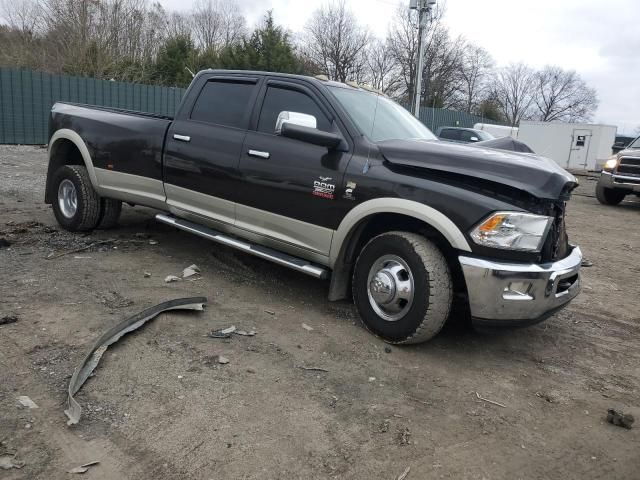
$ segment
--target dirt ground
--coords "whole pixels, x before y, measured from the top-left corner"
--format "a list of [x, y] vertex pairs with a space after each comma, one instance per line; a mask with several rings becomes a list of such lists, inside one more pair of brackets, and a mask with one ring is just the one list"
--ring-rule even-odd
[[[640, 424], [628, 430], [605, 423], [607, 409], [614, 408], [640, 416], [640, 202], [626, 202], [618, 207], [601, 207], [593, 196], [595, 181], [585, 178], [569, 206], [568, 222], [572, 241], [580, 245], [593, 266], [583, 269], [583, 293], [566, 309], [540, 326], [488, 334], [453, 326], [425, 345], [391, 348], [362, 329], [350, 302], [331, 303], [326, 300], [328, 284], [155, 223], [152, 210], [126, 207], [119, 229], [72, 236], [58, 227], [49, 206], [43, 203], [46, 149], [2, 146], [0, 150], [0, 236], [12, 244], [0, 248], [0, 316], [15, 315], [18, 321], [0, 327], [0, 455], [25, 464], [21, 469], [0, 470], [0, 479], [70, 479], [69, 469], [91, 461], [101, 462], [83, 475], [88, 479], [227, 479], [396, 478], [410, 467], [407, 479], [640, 479]], [[203, 295], [209, 299], [205, 312], [165, 313], [111, 347], [77, 398], [84, 410], [79, 425], [67, 427], [64, 412], [68, 379], [95, 339], [104, 331], [130, 315], [168, 299]], [[166, 284], [163, 278], [195, 263], [202, 269], [201, 279]], [[253, 337], [207, 338], [208, 331], [230, 326], [258, 332]], [[25, 394], [40, 407], [29, 410], [16, 400]], [[48, 257], [106, 240], [86, 250], [56, 258]], [[230, 359], [225, 366], [215, 362], [218, 353]], [[319, 367], [327, 372], [307, 370], [299, 367]]]

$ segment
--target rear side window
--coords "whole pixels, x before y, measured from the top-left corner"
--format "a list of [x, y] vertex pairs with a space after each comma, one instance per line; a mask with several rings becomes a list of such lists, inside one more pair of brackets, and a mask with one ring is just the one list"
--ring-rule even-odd
[[277, 119], [280, 112], [286, 111], [309, 114], [315, 116], [317, 123], [317, 129], [325, 131], [331, 131], [331, 126], [329, 120], [317, 104], [311, 97], [300, 91], [274, 87], [268, 87], [261, 111], [258, 126], [258, 131], [268, 133], [274, 133]]
[[255, 85], [250, 83], [227, 82], [221, 81], [209, 81], [205, 85], [196, 101], [190, 117], [193, 120], [214, 124], [238, 128], [247, 128], [247, 114]]
[[443, 129], [440, 134], [440, 138], [444, 139], [453, 140], [459, 140], [460, 138], [460, 131], [455, 129]]

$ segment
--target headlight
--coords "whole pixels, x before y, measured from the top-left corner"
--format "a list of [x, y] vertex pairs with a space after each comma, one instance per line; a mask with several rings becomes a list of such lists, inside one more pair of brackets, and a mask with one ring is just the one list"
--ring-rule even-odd
[[470, 234], [472, 239], [479, 245], [494, 248], [520, 251], [539, 252], [543, 245], [548, 231], [553, 221], [553, 217], [517, 212], [496, 212], [476, 226]]
[[607, 171], [613, 171], [617, 166], [618, 162], [618, 158], [619, 157], [615, 156], [605, 162], [603, 169]]

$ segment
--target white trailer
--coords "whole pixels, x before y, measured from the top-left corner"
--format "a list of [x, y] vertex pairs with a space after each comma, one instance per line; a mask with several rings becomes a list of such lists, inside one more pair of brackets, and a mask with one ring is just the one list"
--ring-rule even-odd
[[612, 147], [615, 141], [617, 126], [593, 124], [580, 124], [545, 122], [539, 122], [521, 121], [519, 127], [517, 139], [523, 142], [533, 149], [536, 154], [552, 159], [562, 167], [568, 170], [598, 170], [612, 154]]
[[481, 123], [476, 123], [473, 128], [477, 130], [485, 131], [497, 138], [508, 137], [517, 138], [518, 132], [518, 127], [512, 127], [500, 125]]

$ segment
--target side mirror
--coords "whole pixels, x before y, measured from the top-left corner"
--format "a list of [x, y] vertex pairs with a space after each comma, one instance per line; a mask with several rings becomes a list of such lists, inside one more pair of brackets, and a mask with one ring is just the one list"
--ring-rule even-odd
[[275, 127], [275, 135], [281, 135], [283, 125], [287, 124], [316, 129], [317, 127], [317, 119], [312, 115], [297, 112], [283, 111], [278, 114]]
[[475, 136], [471, 136], [473, 137], [470, 137], [470, 142], [478, 142], [479, 140], [479, 138]]
[[308, 143], [329, 148], [330, 149], [336, 149], [340, 150], [339, 146], [343, 143], [343, 139], [340, 135], [335, 133], [322, 131], [315, 128], [301, 126], [288, 122], [286, 122], [282, 125], [280, 134], [281, 136], [298, 140]]

